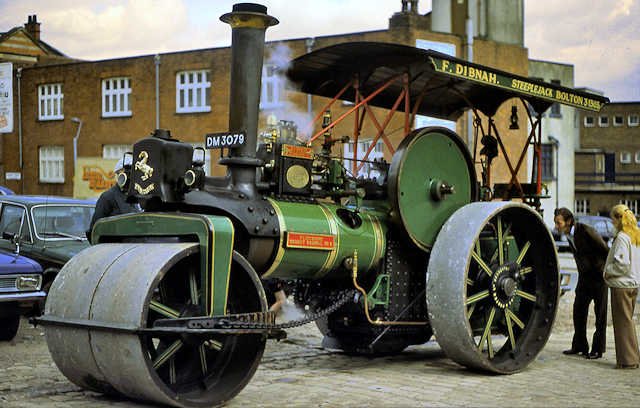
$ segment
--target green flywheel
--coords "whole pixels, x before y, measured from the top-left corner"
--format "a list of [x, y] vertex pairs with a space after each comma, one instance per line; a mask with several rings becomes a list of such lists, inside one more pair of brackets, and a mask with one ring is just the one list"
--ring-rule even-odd
[[473, 162], [467, 148], [459, 136], [449, 129], [441, 127], [428, 127], [413, 131], [403, 140], [393, 157], [389, 172], [389, 194], [393, 221], [406, 231], [411, 240], [422, 249], [427, 250], [431, 248], [442, 225], [459, 208], [477, 199], [477, 180]]

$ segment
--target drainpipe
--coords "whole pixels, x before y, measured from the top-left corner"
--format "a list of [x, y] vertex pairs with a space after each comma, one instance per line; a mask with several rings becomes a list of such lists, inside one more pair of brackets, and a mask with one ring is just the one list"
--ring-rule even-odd
[[559, 182], [560, 178], [559, 171], [559, 144], [560, 146], [559, 140], [552, 136], [548, 136], [549, 141], [551, 141], [551, 143], [555, 145], [555, 168], [556, 180], [555, 184], [556, 190], [556, 204], [555, 208], [559, 208]]
[[156, 125], [155, 129], [160, 129], [160, 113], [159, 108], [160, 110], [159, 81], [159, 67], [161, 62], [161, 58], [159, 54], [156, 54], [154, 58], [155, 67], [156, 81], [155, 85], [156, 87], [155, 92], [156, 90]]
[[79, 137], [81, 129], [83, 123], [82, 120], [81, 120], [76, 117], [71, 118], [72, 122], [78, 123], [78, 127], [76, 136], [73, 138], [73, 142], [74, 164], [74, 173], [73, 178], [75, 183], [76, 166], [77, 162], [77, 141]]
[[[469, 62], [473, 62], [473, 21], [469, 18], [466, 22], [467, 49], [467, 59]], [[475, 157], [475, 152], [472, 151], [474, 145], [473, 140], [473, 113], [470, 109], [467, 112], [467, 145], [469, 150], [472, 154], [472, 157]]]
[[21, 101], [21, 74], [22, 68], [18, 68], [16, 76], [17, 78], [17, 83], [18, 105], [18, 121], [19, 143], [19, 164], [21, 177], [22, 189], [22, 194], [25, 194], [25, 187], [23, 162], [22, 129], [22, 124]]
[[[309, 122], [310, 124], [313, 120], [312, 97], [312, 96], [313, 95], [309, 94], [308, 94], [307, 98], [308, 110], [308, 116]], [[312, 47], [315, 45], [315, 38], [308, 38], [306, 41], [307, 53], [309, 53], [312, 51]]]

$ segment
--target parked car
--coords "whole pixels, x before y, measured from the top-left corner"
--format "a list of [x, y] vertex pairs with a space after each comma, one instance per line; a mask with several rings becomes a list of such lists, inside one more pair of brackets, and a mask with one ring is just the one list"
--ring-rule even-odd
[[589, 216], [584, 215], [580, 216], [575, 216], [577, 222], [581, 222], [594, 228], [608, 245], [610, 247], [615, 236], [613, 223], [611, 218], [602, 216]]
[[[594, 228], [608, 245], [610, 248], [614, 235], [614, 228], [611, 218], [600, 216], [590, 216], [582, 215], [575, 217], [575, 221], [583, 223]], [[560, 233], [556, 230], [552, 228], [552, 233], [558, 252], [570, 252], [569, 244], [565, 235]]]
[[14, 192], [6, 187], [0, 186], [0, 195], [14, 195]]
[[[77, 253], [90, 246], [84, 233], [88, 228], [95, 209], [95, 203], [83, 200], [62, 197], [40, 196], [14, 196], [0, 196], [0, 249], [14, 251], [39, 263], [43, 271], [43, 291], [48, 292], [52, 282], [59, 271], [66, 262]], [[44, 307], [44, 301], [40, 301], [36, 312], [42, 311]]]
[[6, 341], [14, 338], [19, 328], [20, 315], [29, 311], [39, 301], [45, 300], [46, 294], [42, 289], [42, 278], [43, 270], [38, 263], [28, 258], [2, 250], [0, 250], [0, 341]]
[[[554, 239], [557, 251], [560, 252], [569, 252], [570, 250], [569, 245], [567, 239], [564, 235], [559, 233], [555, 228], [550, 228], [550, 231]], [[570, 290], [570, 274], [565, 272], [564, 273], [562, 269], [559, 271], [561, 279], [560, 283], [561, 285], [561, 291], [560, 296], [564, 295], [564, 294]]]

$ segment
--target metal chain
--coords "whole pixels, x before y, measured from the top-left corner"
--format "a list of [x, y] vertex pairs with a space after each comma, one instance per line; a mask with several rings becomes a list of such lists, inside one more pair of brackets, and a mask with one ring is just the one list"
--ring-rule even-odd
[[341, 296], [336, 303], [325, 309], [303, 318], [278, 324], [249, 323], [231, 322], [224, 319], [220, 319], [220, 325], [224, 328], [252, 328], [278, 330], [298, 327], [307, 324], [327, 315], [332, 313], [341, 307], [354, 297], [358, 290], [346, 290], [348, 291], [343, 291]]

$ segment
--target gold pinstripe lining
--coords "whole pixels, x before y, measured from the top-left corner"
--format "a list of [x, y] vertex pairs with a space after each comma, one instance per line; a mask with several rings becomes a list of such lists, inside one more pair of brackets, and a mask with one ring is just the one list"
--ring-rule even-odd
[[284, 246], [284, 239], [286, 228], [286, 223], [283, 214], [276, 201], [270, 198], [267, 199], [272, 205], [277, 215], [280, 232], [280, 235], [277, 253], [273, 263], [267, 271], [259, 278], [264, 279], [268, 277], [277, 269], [281, 262], [284, 256], [285, 251]]
[[331, 268], [334, 264], [339, 250], [340, 242], [340, 238], [338, 233], [337, 222], [331, 211], [322, 204], [318, 203], [319, 206], [325, 215], [330, 229], [329, 234], [335, 236], [335, 244], [333, 249], [327, 254], [327, 258], [323, 266], [316, 274], [313, 278], [320, 278], [324, 276]]
[[374, 255], [370, 264], [367, 270], [369, 270], [377, 265], [381, 259], [384, 248], [384, 244], [382, 228], [380, 224], [379, 219], [375, 216], [368, 214], [368, 216], [371, 221], [372, 226], [375, 238], [375, 250]]

